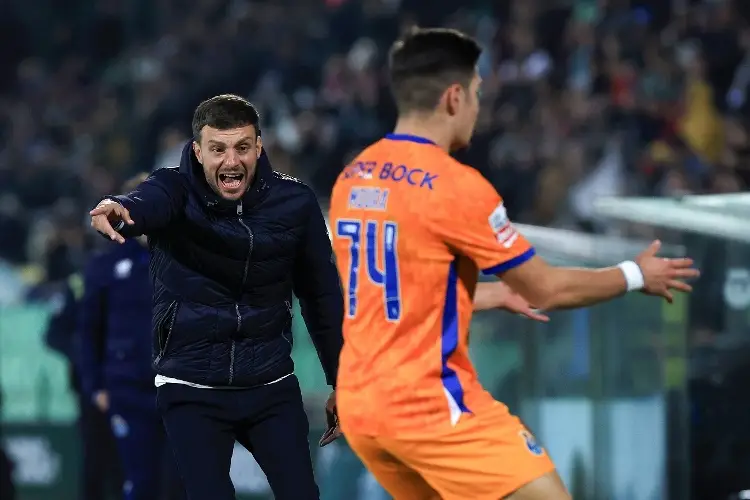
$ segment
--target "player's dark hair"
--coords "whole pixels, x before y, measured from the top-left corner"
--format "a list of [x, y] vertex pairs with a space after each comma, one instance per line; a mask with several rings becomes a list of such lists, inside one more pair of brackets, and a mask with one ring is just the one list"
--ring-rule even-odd
[[149, 174], [145, 172], [141, 172], [130, 178], [123, 183], [121, 191], [123, 193], [130, 193], [134, 191], [137, 187], [149, 177]]
[[222, 94], [206, 100], [200, 103], [195, 110], [192, 121], [192, 132], [195, 140], [200, 141], [200, 134], [205, 125], [220, 130], [225, 130], [243, 127], [251, 125], [255, 128], [256, 134], [260, 137], [260, 116], [255, 106], [246, 99], [237, 95], [229, 94]]
[[390, 51], [389, 60], [391, 87], [399, 112], [403, 113], [415, 111], [431, 111], [436, 107], [443, 93], [450, 86], [457, 83], [469, 88], [482, 49], [476, 40], [458, 30], [439, 28], [412, 28], [402, 38], [395, 42]]

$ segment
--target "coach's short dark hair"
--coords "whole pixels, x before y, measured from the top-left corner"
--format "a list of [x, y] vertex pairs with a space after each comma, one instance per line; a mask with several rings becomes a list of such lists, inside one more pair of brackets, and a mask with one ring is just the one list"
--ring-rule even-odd
[[260, 135], [260, 116], [254, 105], [244, 98], [234, 94], [222, 94], [206, 100], [200, 103], [195, 110], [192, 122], [192, 132], [195, 139], [199, 141], [201, 132], [204, 126], [207, 126], [221, 130], [225, 130], [253, 125], [258, 136]]
[[443, 92], [451, 85], [458, 83], [468, 88], [472, 79], [482, 49], [476, 40], [461, 32], [453, 29], [435, 28], [424, 29], [413, 28], [395, 43], [390, 50], [390, 73], [391, 87], [400, 113], [415, 111], [432, 111], [437, 105]]

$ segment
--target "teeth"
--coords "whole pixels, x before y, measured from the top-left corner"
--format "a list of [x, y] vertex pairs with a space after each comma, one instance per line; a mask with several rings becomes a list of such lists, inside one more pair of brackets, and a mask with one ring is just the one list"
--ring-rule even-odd
[[243, 174], [220, 174], [219, 176], [222, 181], [230, 181], [237, 182], [241, 181], [244, 176]]

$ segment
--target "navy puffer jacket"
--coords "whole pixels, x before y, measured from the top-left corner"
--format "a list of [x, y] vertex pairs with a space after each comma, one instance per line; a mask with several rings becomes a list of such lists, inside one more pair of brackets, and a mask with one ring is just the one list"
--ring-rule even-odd
[[306, 324], [319, 354], [329, 384], [334, 386], [342, 340], [343, 299], [326, 225], [315, 195], [308, 186], [290, 177], [273, 171], [265, 153], [260, 157], [252, 186], [240, 201], [227, 201], [215, 194], [208, 184], [189, 143], [184, 147], [180, 167], [158, 169], [133, 192], [123, 196], [112, 197], [127, 208], [135, 224], [120, 229], [124, 237], [147, 234], [151, 254], [150, 271], [153, 287], [153, 322], [154, 368], [161, 375], [203, 385], [251, 387], [273, 381], [293, 371], [291, 326], [293, 293], [298, 297]]

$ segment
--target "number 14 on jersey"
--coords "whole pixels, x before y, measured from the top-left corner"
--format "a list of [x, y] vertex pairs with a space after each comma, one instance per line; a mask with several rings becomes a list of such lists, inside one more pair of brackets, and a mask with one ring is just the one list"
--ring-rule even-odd
[[[346, 287], [347, 295], [346, 299], [348, 318], [356, 317], [359, 299], [360, 285], [361, 250], [364, 250], [367, 279], [373, 284], [382, 288], [385, 312], [387, 320], [393, 322], [399, 321], [401, 317], [400, 279], [397, 252], [397, 241], [398, 225], [394, 222], [385, 221], [382, 225], [382, 237], [379, 238], [380, 224], [375, 221], [368, 221], [364, 225], [362, 220], [348, 219], [338, 219], [336, 223], [336, 237], [349, 239], [350, 248], [350, 262], [347, 276], [341, 277], [349, 280]], [[378, 266], [378, 255], [382, 255], [383, 269]]]

